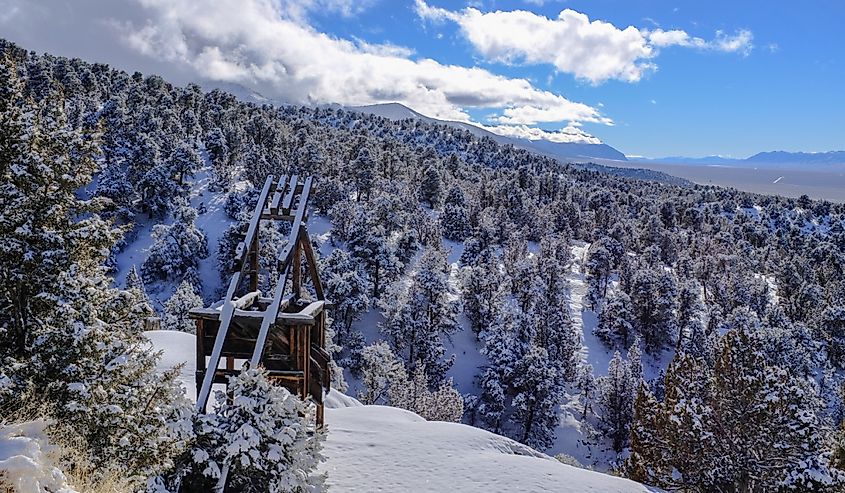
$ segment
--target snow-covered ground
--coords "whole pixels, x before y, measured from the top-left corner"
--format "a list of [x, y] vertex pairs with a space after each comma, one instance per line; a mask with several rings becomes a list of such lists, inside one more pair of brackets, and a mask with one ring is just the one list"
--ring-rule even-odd
[[[381, 406], [363, 406], [354, 399], [332, 390], [327, 399], [326, 421], [329, 429], [324, 451], [327, 460], [321, 468], [328, 473], [328, 481], [333, 491], [352, 492], [506, 492], [629, 493], [656, 491], [635, 482], [566, 465], [548, 456], [507, 438], [463, 424], [427, 421], [415, 414], [401, 409]], [[184, 363], [182, 378], [186, 385], [189, 398], [193, 399], [194, 335], [167, 331], [152, 331], [144, 334], [163, 355], [158, 367], [162, 370]]]

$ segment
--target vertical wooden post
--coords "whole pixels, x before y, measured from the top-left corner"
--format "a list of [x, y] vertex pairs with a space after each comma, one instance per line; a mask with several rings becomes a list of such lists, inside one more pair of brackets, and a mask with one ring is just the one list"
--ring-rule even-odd
[[260, 235], [260, 218], [256, 224], [256, 229], [254, 238], [250, 250], [250, 291], [258, 291], [259, 275], [259, 251], [260, 243], [259, 239]]
[[[201, 388], [206, 369], [206, 365], [204, 345], [204, 320], [199, 318], [195, 320], [196, 326], [196, 367], [195, 376], [197, 393], [199, 393], [199, 389]], [[203, 407], [203, 412], [205, 412], [207, 408]]]
[[292, 289], [295, 301], [300, 298], [301, 288], [301, 245], [298, 238], [296, 244], [294, 247], [292, 262], [291, 266], [292, 270]]
[[303, 400], [307, 399], [309, 395], [310, 371], [310, 350], [311, 330], [309, 326], [302, 326], [303, 337], [301, 343], [301, 349], [300, 351], [302, 356], [303, 370], [302, 398]]

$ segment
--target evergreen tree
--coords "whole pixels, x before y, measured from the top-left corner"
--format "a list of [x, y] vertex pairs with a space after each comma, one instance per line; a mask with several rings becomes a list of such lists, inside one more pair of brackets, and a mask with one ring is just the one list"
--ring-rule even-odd
[[545, 349], [533, 345], [529, 350], [518, 362], [515, 368], [513, 381], [514, 395], [512, 402], [513, 411], [512, 420], [519, 429], [518, 436], [520, 441], [543, 451], [554, 443], [555, 431], [559, 421], [558, 407], [563, 391], [563, 375], [550, 360]]
[[446, 255], [440, 248], [430, 247], [425, 250], [417, 266], [417, 271], [412, 275], [408, 287], [399, 282], [391, 296], [384, 298], [382, 306], [386, 320], [380, 331], [386, 336], [397, 353], [403, 357], [410, 371], [413, 371], [415, 364], [420, 361], [426, 367], [431, 384], [439, 384], [452, 361], [442, 361], [444, 353], [443, 338], [449, 336], [458, 330], [457, 318], [458, 306], [452, 298], [448, 282]]
[[197, 214], [196, 210], [190, 207], [184, 207], [179, 210], [175, 223], [168, 225], [158, 225], [154, 227], [153, 232], [154, 243], [150, 249], [149, 255], [142, 266], [143, 277], [147, 283], [158, 279], [171, 280], [181, 280], [185, 275], [196, 271], [199, 260], [208, 256], [207, 240], [205, 234], [194, 224]]
[[389, 389], [389, 396], [391, 405], [412, 411], [429, 421], [444, 421], [459, 422], [463, 415], [463, 397], [454, 387], [451, 379], [441, 382], [433, 392], [429, 390], [427, 371], [423, 363], [417, 362], [410, 379], [400, 378], [391, 382]]
[[367, 273], [372, 290], [372, 298], [379, 298], [384, 285], [396, 279], [401, 271], [402, 265], [394, 249], [389, 243], [383, 228], [376, 226], [354, 236], [349, 243], [350, 251], [354, 257], [362, 262]]
[[435, 208], [435, 206], [439, 204], [443, 193], [442, 188], [443, 187], [440, 175], [437, 169], [430, 165], [424, 172], [420, 188], [420, 198], [428, 204], [429, 208]]
[[247, 492], [302, 493], [324, 490], [325, 475], [317, 474], [317, 466], [323, 459], [321, 451], [326, 433], [321, 429], [313, 429], [309, 423], [314, 419], [312, 408], [282, 387], [269, 383], [263, 369], [249, 369], [230, 379], [227, 393], [217, 392], [214, 414], [198, 414], [194, 421], [195, 438], [169, 474], [154, 477], [147, 491], [194, 492], [212, 491], [219, 485], [223, 471], [227, 471], [225, 489]]
[[341, 337], [337, 342], [343, 346], [343, 337], [351, 328], [353, 322], [369, 309], [370, 301], [368, 294], [370, 289], [364, 270], [356, 260], [349, 254], [340, 249], [335, 249], [329, 256], [322, 261], [321, 274], [326, 295], [334, 304], [332, 311], [334, 318], [339, 324]]
[[190, 143], [180, 142], [173, 150], [167, 158], [167, 166], [171, 175], [176, 177], [179, 186], [183, 185], [185, 176], [193, 177], [195, 172], [202, 166], [202, 161], [199, 155], [193, 146]]
[[364, 348], [361, 352], [362, 362], [362, 381], [363, 389], [358, 392], [358, 400], [367, 405], [378, 404], [386, 404], [390, 401], [388, 391], [398, 382], [407, 382], [408, 377], [403, 364], [385, 341], [380, 341]]
[[162, 328], [166, 330], [175, 330], [190, 333], [195, 333], [195, 321], [189, 318], [188, 313], [192, 308], [201, 308], [203, 305], [203, 300], [195, 291], [193, 285], [187, 280], [183, 280], [173, 294], [164, 305], [164, 314], [162, 320]]
[[608, 374], [597, 379], [597, 413], [600, 427], [605, 436], [611, 440], [612, 448], [616, 453], [620, 453], [628, 444], [630, 428], [633, 417], [633, 405], [636, 389], [635, 382], [631, 375], [630, 366], [620, 355], [617, 350], [608, 367]]
[[444, 235], [448, 239], [455, 241], [462, 241], [468, 237], [470, 233], [470, 227], [469, 220], [466, 209], [466, 204], [464, 195], [459, 186], [453, 186], [449, 191], [444, 202], [444, 208], [440, 220]]
[[628, 295], [620, 291], [612, 296], [599, 314], [599, 320], [594, 332], [598, 337], [610, 346], [618, 342], [623, 346], [628, 348], [636, 333], [633, 324], [632, 302]]

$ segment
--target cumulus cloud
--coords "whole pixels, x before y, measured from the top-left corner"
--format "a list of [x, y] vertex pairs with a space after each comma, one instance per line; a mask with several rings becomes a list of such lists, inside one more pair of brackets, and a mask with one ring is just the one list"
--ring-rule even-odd
[[596, 84], [612, 79], [635, 82], [658, 67], [653, 61], [662, 47], [679, 46], [727, 52], [736, 52], [746, 55], [752, 50], [752, 32], [743, 29], [732, 36], [720, 31], [709, 41], [691, 36], [684, 31], [655, 29], [651, 31], [630, 26], [621, 29], [608, 22], [592, 20], [585, 14], [569, 9], [562, 10], [555, 19], [524, 10], [483, 12], [471, 7], [455, 11], [429, 5], [425, 0], [415, 0], [416, 12], [421, 18], [436, 22], [455, 22], [460, 28], [461, 32], [478, 53], [488, 61], [509, 64], [551, 64], [559, 71], [573, 74], [578, 78]]
[[[103, 6], [92, 0], [50, 0], [51, 6], [37, 9], [28, 1], [12, 2], [26, 11], [5, 25], [24, 46], [114, 63], [127, 69], [154, 71], [178, 80], [209, 80], [241, 84], [274, 99], [303, 104], [339, 103], [346, 106], [398, 101], [434, 118], [470, 122], [470, 109], [490, 110], [495, 125], [530, 125], [553, 122], [590, 122], [612, 126], [612, 120], [595, 107], [569, 100], [561, 94], [537, 88], [527, 79], [501, 76], [483, 68], [444, 64], [432, 59], [415, 57], [412, 49], [388, 44], [371, 44], [359, 39], [343, 39], [315, 30], [303, 16], [316, 5], [353, 5], [339, 0], [301, 0], [282, 2], [275, 0], [115, 0]], [[100, 38], [68, 52], [63, 40], [89, 39], [77, 34], [84, 31]], [[60, 20], [54, 12], [65, 12]], [[136, 60], [147, 60], [147, 66]]]
[[562, 129], [558, 130], [550, 131], [535, 127], [530, 127], [526, 125], [497, 125], [495, 126], [481, 126], [486, 130], [500, 135], [531, 140], [543, 140], [560, 143], [577, 143], [598, 144], [602, 143], [600, 139], [583, 131], [580, 127], [569, 125]]

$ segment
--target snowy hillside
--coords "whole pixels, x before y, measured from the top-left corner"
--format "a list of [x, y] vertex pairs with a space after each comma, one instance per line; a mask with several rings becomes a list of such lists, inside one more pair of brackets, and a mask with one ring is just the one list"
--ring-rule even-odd
[[[384, 406], [363, 406], [353, 399], [332, 391], [327, 401], [326, 421], [329, 429], [324, 451], [328, 461], [321, 466], [329, 475], [329, 484], [334, 491], [353, 492], [441, 492], [445, 491], [482, 492], [504, 491], [580, 493], [585, 492], [624, 493], [655, 491], [635, 482], [570, 466], [507, 438], [473, 427], [456, 423], [430, 422], [408, 411]], [[193, 335], [174, 331], [155, 331], [144, 333], [161, 352], [160, 371], [183, 363], [181, 377], [190, 398], [196, 397], [193, 380], [195, 343]]]

